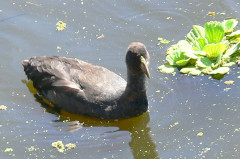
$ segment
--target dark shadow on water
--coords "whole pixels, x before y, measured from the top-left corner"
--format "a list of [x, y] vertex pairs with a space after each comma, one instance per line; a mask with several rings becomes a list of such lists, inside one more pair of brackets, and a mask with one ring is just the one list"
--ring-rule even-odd
[[[79, 123], [84, 123], [83, 126], [86, 127], [95, 126], [100, 127], [98, 126], [111, 127], [119, 127], [119, 131], [129, 131], [131, 134], [131, 141], [129, 142], [129, 146], [131, 147], [134, 158], [139, 159], [145, 158], [150, 159], [155, 159], [159, 158], [158, 154], [156, 150], [156, 146], [151, 137], [150, 132], [150, 127], [148, 127], [148, 124], [150, 120], [149, 113], [144, 113], [143, 115], [129, 119], [111, 120], [105, 120], [92, 117], [89, 117], [81, 115], [68, 113], [68, 112], [61, 110], [55, 108], [45, 101], [42, 97], [38, 95], [36, 90], [33, 86], [31, 81], [22, 80], [23, 83], [26, 84], [29, 90], [34, 96], [35, 97], [37, 102], [38, 102], [45, 108], [47, 112], [61, 116], [60, 117], [60, 118], [57, 122], [61, 122], [66, 120], [71, 121], [79, 121]], [[73, 124], [73, 129], [78, 130], [74, 128], [75, 124]]]
[[216, 75], [212, 75], [213, 79], [221, 80], [224, 76], [224, 74], [214, 74]]

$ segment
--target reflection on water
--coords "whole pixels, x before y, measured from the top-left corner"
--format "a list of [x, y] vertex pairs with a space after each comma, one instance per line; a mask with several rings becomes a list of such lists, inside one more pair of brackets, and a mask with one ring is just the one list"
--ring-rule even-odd
[[40, 103], [42, 107], [43, 107], [47, 110], [46, 111], [50, 113], [59, 115], [59, 120], [54, 121], [57, 122], [61, 122], [68, 121], [65, 126], [67, 126], [66, 131], [70, 132], [77, 131], [83, 127], [81, 126], [88, 127], [94, 126], [97, 127], [116, 127], [120, 128], [116, 131], [129, 131], [131, 135], [131, 141], [129, 142], [129, 146], [131, 147], [134, 158], [138, 158], [139, 159], [144, 158], [155, 159], [159, 158], [156, 150], [156, 146], [151, 137], [150, 131], [150, 127], [148, 127], [148, 124], [150, 120], [149, 113], [147, 112], [140, 116], [129, 119], [109, 120], [98, 119], [98, 118], [84, 116], [76, 114], [72, 114], [67, 112], [66, 111], [57, 109], [50, 103], [37, 94], [37, 90], [33, 87], [33, 85], [32, 81], [21, 80], [28, 87], [29, 91], [33, 94], [36, 99], [36, 101]]
[[[193, 77], [183, 76], [178, 73], [174, 76], [170, 74], [163, 74], [157, 71], [157, 67], [165, 62], [167, 48], [181, 39], [190, 31], [193, 25], [203, 25], [207, 22], [213, 20], [221, 21], [229, 16], [240, 19], [239, 6], [239, 0], [193, 0], [171, 1], [148, 0], [144, 1], [134, 0], [95, 1], [73, 0], [53, 0], [49, 1], [29, 0], [6, 1], [2, 0], [0, 4], [0, 95], [1, 103], [9, 107], [6, 111], [0, 111], [0, 158], [9, 158], [9, 154], [3, 152], [7, 147], [12, 148], [16, 158], [80, 158], [128, 158], [155, 158], [219, 158], [239, 158], [240, 138], [239, 122], [240, 118], [239, 95], [240, 77], [240, 68], [233, 66], [230, 73], [220, 80], [210, 79], [206, 76], [202, 77]], [[33, 97], [20, 79], [27, 79], [21, 66], [21, 61], [33, 56], [48, 56], [55, 55], [73, 57], [108, 68], [112, 71], [126, 77], [126, 67], [124, 61], [124, 57], [127, 45], [133, 41], [141, 41], [146, 45], [151, 56], [151, 63], [150, 68], [152, 79], [148, 81], [149, 112], [137, 118], [115, 121], [106, 121], [62, 112], [51, 107], [38, 96]], [[51, 147], [51, 143], [61, 139], [64, 143], [71, 142], [77, 145], [76, 149], [60, 154]], [[67, 29], [61, 32], [56, 31], [56, 23], [59, 19], [67, 23]], [[172, 42], [161, 47], [156, 46], [158, 37], [162, 37]], [[233, 80], [235, 85], [224, 85], [225, 80]], [[33, 145], [37, 150], [29, 152], [27, 149]], [[207, 12], [216, 12], [216, 16], [209, 16]], [[204, 134], [200, 137], [196, 135], [200, 132]], [[103, 34], [104, 38], [96, 39]], [[63, 49], [57, 50], [58, 46]], [[39, 102], [44, 108], [40, 107]]]

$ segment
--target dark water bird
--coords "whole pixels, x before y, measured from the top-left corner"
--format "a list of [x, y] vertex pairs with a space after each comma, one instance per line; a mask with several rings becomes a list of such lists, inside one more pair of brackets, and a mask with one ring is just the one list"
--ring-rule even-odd
[[145, 45], [139, 42], [134, 42], [129, 45], [126, 53], [127, 77], [127, 83], [123, 78], [103, 67], [94, 65], [74, 58], [61, 57], [55, 56], [32, 57], [28, 60], [21, 61], [28, 79], [33, 80], [33, 86], [37, 89], [39, 94], [52, 103], [55, 107], [69, 111], [67, 112], [108, 119], [127, 118], [140, 115], [148, 110], [148, 102], [146, 92], [146, 83], [145, 85], [146, 76], [150, 78], [149, 67], [150, 57], [146, 49]]

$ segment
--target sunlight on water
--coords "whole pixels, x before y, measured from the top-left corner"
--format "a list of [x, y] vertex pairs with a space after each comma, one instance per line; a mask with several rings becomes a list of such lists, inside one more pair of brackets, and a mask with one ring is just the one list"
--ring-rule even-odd
[[[231, 71], [220, 80], [213, 79], [208, 76], [194, 77], [182, 75], [178, 73], [174, 76], [170, 74], [164, 74], [157, 71], [157, 67], [165, 63], [166, 51], [169, 46], [184, 38], [193, 25], [202, 25], [211, 20], [223, 20], [230, 17], [240, 19], [239, 9], [240, 5], [237, 0], [223, 1], [214, 0], [206, 1], [187, 0], [179, 1], [160, 1], [156, 0], [136, 1], [121, 0], [117, 1], [77, 1], [73, 0], [65, 1], [54, 0], [48, 1], [0, 1], [0, 75], [0, 93], [1, 105], [7, 106], [7, 110], [0, 110], [0, 142], [1, 158], [95, 158], [135, 158], [139, 159], [144, 158], [239, 158], [239, 118], [239, 82], [240, 71], [236, 65], [231, 67]], [[149, 111], [141, 116], [129, 119], [109, 120], [103, 120], [70, 113], [57, 109], [40, 96], [27, 79], [20, 62], [32, 56], [45, 56], [55, 55], [71, 57], [75, 57], [94, 64], [103, 66], [126, 78], [125, 51], [131, 41], [141, 41], [146, 45], [151, 57], [150, 71], [152, 78], [147, 82], [148, 87]], [[61, 153], [51, 146], [52, 142], [62, 141], [64, 145], [70, 143], [77, 144], [75, 149], [65, 150]], [[56, 30], [56, 24], [59, 20], [66, 23], [66, 28], [60, 32]], [[170, 44], [162, 44], [158, 46], [158, 37], [169, 40]], [[225, 85], [224, 81], [234, 80], [234, 85]], [[208, 12], [214, 12], [216, 16], [210, 16]]]

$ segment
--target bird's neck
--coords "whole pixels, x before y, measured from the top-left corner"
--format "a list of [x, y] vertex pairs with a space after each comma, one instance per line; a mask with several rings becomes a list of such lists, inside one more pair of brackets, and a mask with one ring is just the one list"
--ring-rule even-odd
[[120, 96], [119, 102], [121, 106], [117, 107], [122, 110], [120, 111], [116, 111], [117, 114], [119, 114], [119, 112], [124, 112], [124, 115], [127, 117], [131, 117], [139, 115], [147, 111], [148, 106], [148, 102], [146, 92], [145, 78], [146, 78], [144, 74], [133, 74], [133, 73], [128, 71], [127, 84], [127, 85], [124, 92], [121, 97]]
[[127, 84], [126, 91], [138, 93], [142, 94], [146, 94], [146, 85], [145, 83], [146, 77], [144, 73], [140, 74], [135, 74], [128, 70], [127, 77]]

